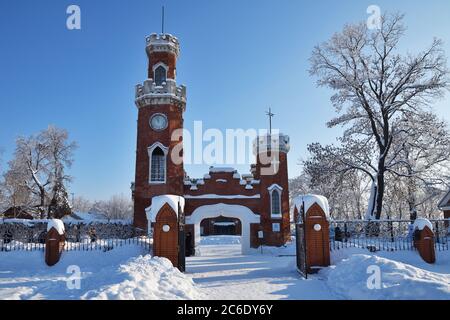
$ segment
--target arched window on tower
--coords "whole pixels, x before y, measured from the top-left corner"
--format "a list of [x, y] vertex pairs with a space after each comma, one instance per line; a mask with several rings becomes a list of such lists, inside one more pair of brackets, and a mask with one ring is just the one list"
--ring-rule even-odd
[[272, 191], [271, 198], [271, 214], [274, 215], [281, 215], [281, 209], [280, 192], [276, 189]]
[[268, 189], [270, 196], [270, 213], [273, 218], [281, 218], [282, 216], [281, 200], [281, 196], [283, 188], [276, 184], [272, 184]]
[[157, 182], [161, 183], [165, 182], [166, 178], [166, 156], [164, 152], [160, 147], [157, 147], [152, 151], [151, 156], [151, 163], [150, 168], [151, 166], [150, 175], [150, 182]]
[[165, 67], [161, 65], [155, 69], [154, 74], [155, 82], [157, 86], [162, 86], [163, 82], [166, 82], [167, 75], [167, 71]]

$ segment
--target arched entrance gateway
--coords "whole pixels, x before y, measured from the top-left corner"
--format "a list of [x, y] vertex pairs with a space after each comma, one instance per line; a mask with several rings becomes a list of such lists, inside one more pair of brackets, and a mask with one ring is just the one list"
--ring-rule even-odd
[[235, 218], [240, 220], [242, 227], [242, 253], [245, 254], [249, 253], [251, 245], [251, 239], [250, 224], [260, 224], [260, 216], [254, 213], [247, 207], [240, 205], [233, 205], [221, 203], [218, 204], [201, 206], [195, 209], [190, 216], [186, 216], [186, 225], [194, 225], [194, 240], [195, 246], [199, 245], [201, 236], [200, 229], [200, 224], [204, 219], [220, 217]]

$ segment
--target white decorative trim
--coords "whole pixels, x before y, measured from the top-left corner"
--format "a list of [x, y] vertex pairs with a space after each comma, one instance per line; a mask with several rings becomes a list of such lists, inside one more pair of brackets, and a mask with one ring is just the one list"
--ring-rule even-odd
[[148, 56], [153, 52], [170, 52], [174, 54], [177, 58], [180, 51], [178, 39], [174, 36], [169, 34], [152, 34], [146, 38], [147, 47], [146, 49]]
[[[148, 146], [149, 166], [149, 179], [148, 177], [149, 184], [165, 184], [167, 180], [167, 156], [169, 151], [169, 147], [164, 146], [161, 142], [156, 142], [149, 147]], [[158, 147], [163, 151], [165, 158], [165, 166], [164, 181], [152, 181], [151, 179], [152, 155], [153, 151]]]
[[208, 194], [204, 194], [202, 195], [185, 195], [184, 197], [187, 199], [258, 199], [260, 198], [260, 194], [250, 196], [240, 195], [226, 195]]
[[157, 64], [153, 65], [152, 72], [153, 70], [153, 75], [154, 77], [154, 73], [156, 69], [160, 66], [162, 66], [166, 71], [166, 79], [167, 77], [167, 73], [169, 69], [169, 68], [166, 64], [162, 62], [158, 62]]
[[200, 242], [200, 224], [202, 220], [215, 217], [222, 216], [230, 218], [236, 218], [241, 221], [242, 229], [242, 253], [247, 255], [250, 251], [250, 239], [251, 235], [250, 230], [250, 224], [254, 223], [256, 224], [261, 222], [260, 216], [255, 213], [247, 207], [239, 205], [232, 205], [221, 203], [217, 204], [211, 205], [205, 205], [197, 208], [190, 216], [186, 216], [186, 224], [194, 224], [194, 237], [196, 246], [198, 246]]
[[158, 63], [154, 65], [152, 69], [152, 73], [154, 81], [156, 81], [156, 76], [155, 72], [157, 68], [162, 67], [163, 67], [165, 71], [165, 75], [163, 83], [162, 81], [163, 84], [167, 82], [168, 76], [169, 67], [165, 64], [162, 62], [158, 62]]
[[267, 188], [269, 191], [270, 192], [274, 190], [275, 189], [279, 189], [277, 190], [283, 191], [283, 188], [277, 184], [272, 184], [271, 186]]

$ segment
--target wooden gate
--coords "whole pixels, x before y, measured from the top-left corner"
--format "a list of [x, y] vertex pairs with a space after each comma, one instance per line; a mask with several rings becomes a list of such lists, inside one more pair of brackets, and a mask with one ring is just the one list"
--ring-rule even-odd
[[178, 219], [176, 214], [169, 204], [165, 204], [158, 213], [155, 220], [153, 235], [154, 239], [153, 248], [153, 255], [155, 256], [164, 257], [170, 260], [175, 267], [178, 267], [179, 263], [179, 232]]
[[296, 222], [296, 245], [297, 269], [300, 274], [306, 278], [308, 273], [313, 273], [322, 267], [330, 266], [329, 222], [326, 215], [322, 208], [316, 203], [315, 203], [309, 207], [305, 214], [305, 204], [303, 203], [299, 211], [295, 208], [294, 215]]
[[329, 223], [323, 209], [315, 202], [308, 210], [306, 213], [305, 225], [305, 229], [307, 248], [307, 266], [310, 271], [315, 271], [316, 268], [325, 267], [330, 265], [330, 255], [329, 232]]

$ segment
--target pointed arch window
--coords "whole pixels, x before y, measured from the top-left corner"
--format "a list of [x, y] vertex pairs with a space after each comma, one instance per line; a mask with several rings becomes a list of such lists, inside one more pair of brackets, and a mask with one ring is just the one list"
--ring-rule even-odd
[[281, 202], [281, 198], [282, 188], [275, 184], [268, 188], [270, 195], [270, 208], [271, 216], [277, 218], [281, 217], [282, 215]]
[[162, 86], [165, 81], [166, 83], [167, 76], [167, 72], [166, 68], [162, 65], [160, 65], [156, 67], [154, 71], [155, 84], [158, 86]]
[[164, 147], [161, 143], [157, 143], [148, 149], [150, 163], [149, 182], [152, 183], [166, 183], [167, 153], [168, 148]]

